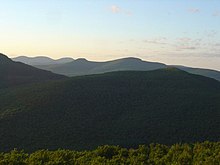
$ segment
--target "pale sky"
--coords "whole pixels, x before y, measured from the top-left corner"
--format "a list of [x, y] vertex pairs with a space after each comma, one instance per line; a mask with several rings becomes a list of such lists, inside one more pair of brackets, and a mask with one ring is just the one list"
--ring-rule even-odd
[[199, 67], [220, 70], [220, 0], [0, 0], [0, 51], [10, 57], [14, 57], [22, 55], [32, 56], [44, 55], [56, 59], [61, 57], [86, 58], [90, 60], [102, 61], [124, 57], [137, 57], [149, 61], [156, 61], [168, 64], [178, 64], [195, 67]]

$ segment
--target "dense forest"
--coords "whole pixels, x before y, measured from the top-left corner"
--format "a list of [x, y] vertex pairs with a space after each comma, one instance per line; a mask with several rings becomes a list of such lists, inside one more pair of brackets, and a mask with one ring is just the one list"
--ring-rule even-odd
[[175, 144], [171, 146], [164, 145], [160, 144], [140, 145], [137, 149], [132, 149], [122, 148], [118, 146], [101, 146], [91, 151], [81, 151], [63, 150], [61, 149], [53, 151], [45, 150], [39, 150], [32, 153], [27, 153], [23, 151], [19, 151], [15, 149], [7, 153], [0, 153], [0, 164], [3, 165], [9, 164], [14, 165], [62, 165], [91, 165], [95, 165], [99, 164], [112, 165], [118, 164], [129, 165], [179, 165], [219, 165], [220, 161], [220, 142], [210, 142], [206, 141], [206, 142], [191, 144]]
[[183, 71], [173, 68], [169, 68], [152, 71], [135, 71], [117, 72], [95, 75], [75, 77], [66, 79], [15, 87], [0, 90], [0, 151], [8, 151], [14, 148], [23, 149], [27, 151], [33, 151], [41, 149], [55, 150], [59, 148], [75, 150], [81, 150], [94, 149], [98, 146], [107, 144], [110, 145], [119, 145], [123, 147], [136, 147], [140, 144], [160, 143], [163, 144], [172, 144], [183, 142], [219, 141], [220, 127], [219, 123], [220, 95], [220, 83], [215, 80], [201, 76], [193, 75]]

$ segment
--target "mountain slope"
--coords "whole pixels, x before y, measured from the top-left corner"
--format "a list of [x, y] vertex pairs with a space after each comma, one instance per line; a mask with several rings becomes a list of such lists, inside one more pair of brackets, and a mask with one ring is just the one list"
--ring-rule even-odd
[[50, 80], [61, 79], [65, 78], [65, 76], [55, 74], [48, 71], [42, 70], [19, 62], [15, 62], [8, 58], [6, 55], [0, 54], [0, 88], [5, 87], [15, 86], [15, 85], [31, 83], [36, 82], [38, 82]]
[[135, 147], [140, 144], [155, 142], [166, 144], [171, 144], [179, 142], [191, 142], [208, 140], [219, 141], [220, 127], [220, 83], [212, 79], [187, 73], [177, 69], [170, 68], [146, 72], [137, 71], [115, 72], [97, 75], [74, 77], [67, 80], [31, 85], [22, 88], [4, 89], [0, 90], [0, 150], [5, 151], [15, 148], [23, 149], [30, 151], [42, 148], [53, 149], [61, 148], [74, 149], [90, 149], [105, 144], [121, 145], [127, 147]]
[[85, 59], [78, 59], [72, 62], [58, 65], [51, 65], [45, 66], [47, 65], [41, 66], [36, 66], [36, 67], [54, 72], [55, 73], [61, 74], [69, 76], [86, 75], [93, 74], [110, 72], [115, 71], [137, 70], [142, 71], [146, 71], [164, 68], [166, 67], [166, 65], [161, 63], [142, 61], [141, 59], [135, 58], [122, 58], [124, 59], [112, 60], [114, 61], [100, 62], [95, 62], [89, 61]]
[[213, 78], [219, 81], [220, 81], [220, 72], [215, 70], [206, 69], [200, 68], [194, 68], [182, 66], [175, 65], [177, 66], [173, 66], [175, 67], [185, 71], [192, 74], [201, 75], [207, 77]]
[[30, 65], [34, 66], [37, 65], [46, 65], [57, 64], [61, 64], [71, 62], [74, 60], [71, 58], [63, 58], [55, 60], [44, 56], [33, 57], [19, 56], [20, 57], [12, 58], [13, 61], [20, 62]]

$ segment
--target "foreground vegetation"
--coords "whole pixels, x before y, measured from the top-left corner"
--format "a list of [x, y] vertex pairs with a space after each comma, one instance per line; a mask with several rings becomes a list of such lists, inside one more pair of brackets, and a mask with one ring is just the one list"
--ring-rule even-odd
[[94, 150], [90, 151], [86, 151], [78, 152], [80, 151], [62, 150], [51, 151], [45, 150], [40, 150], [30, 154], [26, 153], [23, 151], [13, 150], [8, 153], [0, 153], [0, 164], [21, 164], [19, 165], [32, 164], [34, 165], [41, 164], [53, 165], [58, 164], [136, 164], [144, 164], [161, 165], [166, 164], [179, 165], [177, 164], [186, 165], [194, 164], [197, 165], [218, 165], [220, 162], [220, 142], [209, 142], [207, 141], [202, 143], [188, 144], [175, 144], [171, 146], [168, 146], [160, 144], [141, 145], [136, 149], [130, 149], [122, 148], [118, 146], [101, 146]]

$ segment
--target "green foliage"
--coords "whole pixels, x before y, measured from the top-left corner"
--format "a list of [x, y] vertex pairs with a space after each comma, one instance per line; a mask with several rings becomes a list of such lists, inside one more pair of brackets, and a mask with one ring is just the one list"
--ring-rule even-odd
[[28, 154], [26, 153], [23, 152], [25, 151], [18, 151], [15, 149], [10, 152], [8, 153], [1, 153], [0, 156], [0, 165], [25, 165], [27, 164]]
[[86, 164], [91, 165], [95, 165], [99, 164], [110, 165], [120, 164], [127, 165], [177, 165], [219, 165], [220, 159], [220, 142], [207, 142], [192, 144], [177, 144], [169, 146], [158, 144], [145, 145], [141, 145], [136, 149], [130, 149], [122, 148], [118, 146], [108, 146], [110, 145], [101, 146], [94, 150], [88, 151], [82, 151], [58, 150], [54, 151], [42, 150], [36, 151], [32, 153], [24, 153], [24, 151], [20, 151], [14, 150], [8, 153], [0, 153], [0, 165], [82, 165]]

